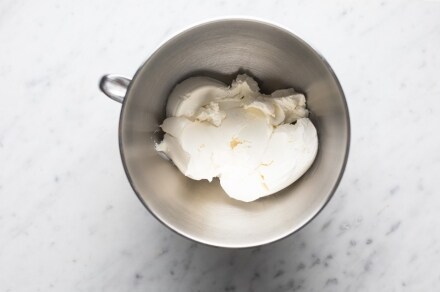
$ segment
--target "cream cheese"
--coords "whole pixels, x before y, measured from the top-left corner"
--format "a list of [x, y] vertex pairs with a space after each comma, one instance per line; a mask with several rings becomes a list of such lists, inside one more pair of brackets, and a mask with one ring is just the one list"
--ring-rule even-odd
[[305, 173], [314, 161], [318, 147], [318, 140], [315, 127], [308, 118], [305, 96], [291, 89], [278, 90], [269, 95], [261, 94], [255, 80], [246, 75], [239, 75], [230, 87], [219, 81], [206, 77], [192, 77], [177, 85], [170, 95], [167, 105], [167, 117], [161, 126], [165, 133], [163, 141], [156, 145], [156, 150], [163, 152], [169, 157], [183, 174], [190, 178], [197, 180], [219, 178], [221, 186], [228, 195], [235, 199], [248, 202], [277, 192], [290, 185]]

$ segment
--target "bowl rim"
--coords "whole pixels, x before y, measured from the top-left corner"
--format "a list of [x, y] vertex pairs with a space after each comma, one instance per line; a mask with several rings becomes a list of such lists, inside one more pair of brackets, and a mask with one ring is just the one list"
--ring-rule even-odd
[[[349, 110], [345, 94], [338, 78], [329, 63], [321, 53], [291, 30], [277, 23], [259, 18], [244, 16], [229, 16], [227, 17], [218, 17], [209, 19], [194, 23], [184, 28], [173, 34], [160, 43], [153, 52], [139, 67], [133, 76], [132, 80], [128, 86], [125, 97], [122, 103], [119, 120], [118, 133], [119, 149], [124, 171], [131, 186], [136, 195], [142, 204], [149, 212], [156, 219], [173, 232], [185, 238], [210, 247], [233, 249], [241, 249], [252, 248], [277, 242], [290, 236], [295, 234], [301, 230], [317, 217], [327, 205], [334, 195], [341, 181], [346, 168], [347, 163], [350, 150], [351, 132], [351, 127]], [[136, 187], [130, 175], [126, 161], [122, 141], [122, 123], [124, 116], [126, 101], [131, 92], [133, 82], [137, 77], [148, 62], [165, 44], [189, 31], [198, 27], [210, 24], [225, 22], [252, 22], [268, 26], [283, 31], [300, 42], [313, 52], [315, 52], [329, 71], [333, 78], [341, 95], [345, 112], [345, 118], [347, 125], [347, 139], [345, 147], [345, 152], [342, 164], [337, 178], [323, 203], [302, 222], [298, 228], [290, 230], [276, 237], [270, 238], [266, 240], [257, 242], [251, 245], [214, 243], [199, 237], [192, 236], [175, 228], [171, 225], [157, 216], [143, 199]]]

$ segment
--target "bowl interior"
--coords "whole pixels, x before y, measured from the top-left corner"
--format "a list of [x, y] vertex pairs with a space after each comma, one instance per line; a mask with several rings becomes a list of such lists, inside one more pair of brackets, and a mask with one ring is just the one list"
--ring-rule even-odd
[[[123, 162], [131, 184], [141, 200], [158, 219], [175, 231], [197, 241], [212, 245], [226, 247], [246, 247], [259, 245], [274, 241], [290, 234], [300, 228], [317, 214], [333, 194], [345, 166], [349, 141], [349, 125], [348, 112], [343, 93], [337, 80], [327, 63], [311, 47], [289, 32], [273, 25], [256, 21], [232, 19], [210, 22], [189, 29], [171, 39], [155, 52], [139, 70], [131, 83], [121, 112], [120, 131], [120, 145]], [[238, 73], [247, 73], [255, 78], [264, 92], [269, 93], [277, 89], [292, 87], [305, 93], [312, 120], [318, 130], [319, 150], [314, 164], [302, 178], [287, 188], [274, 195], [249, 203], [245, 203], [231, 199], [223, 192], [218, 182], [195, 181], [185, 177], [172, 163], [163, 159], [154, 149], [154, 144], [160, 137], [157, 130], [165, 117], [165, 107], [169, 93], [177, 83], [191, 76], [209, 76], [230, 83]]]

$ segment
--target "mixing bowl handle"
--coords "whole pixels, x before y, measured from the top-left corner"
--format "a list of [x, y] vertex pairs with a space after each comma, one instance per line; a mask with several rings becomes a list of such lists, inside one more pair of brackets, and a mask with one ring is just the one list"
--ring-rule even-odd
[[113, 74], [109, 74], [102, 76], [99, 83], [99, 87], [102, 92], [110, 98], [118, 102], [122, 103], [125, 97], [128, 86], [131, 81], [131, 79], [119, 75]]

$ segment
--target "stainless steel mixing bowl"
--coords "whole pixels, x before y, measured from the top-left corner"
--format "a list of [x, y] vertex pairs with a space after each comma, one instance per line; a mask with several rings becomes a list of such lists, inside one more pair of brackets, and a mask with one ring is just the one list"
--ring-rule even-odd
[[[101, 78], [100, 88], [108, 96], [123, 103], [120, 117], [119, 132], [120, 153], [127, 176], [136, 194], [148, 210], [161, 222], [178, 233], [196, 241], [214, 246], [236, 248], [256, 246], [272, 242], [287, 236], [298, 230], [318, 214], [334, 193], [344, 171], [349, 149], [350, 132], [348, 108], [340, 85], [333, 71], [323, 57], [302, 40], [290, 32], [273, 24], [249, 19], [221, 19], [194, 26], [176, 35], [161, 46], [139, 69], [132, 80], [114, 75], [107, 75]], [[221, 188], [218, 182], [196, 181], [187, 178], [170, 162], [161, 157], [155, 150], [155, 142], [160, 140], [159, 126], [165, 118], [165, 109], [168, 95], [176, 84], [191, 76], [209, 76], [229, 84], [237, 74], [244, 72], [256, 78], [264, 92], [292, 87], [305, 93], [312, 120], [318, 131], [319, 141], [319, 152], [313, 165], [301, 179], [277, 194], [249, 203], [240, 202], [229, 198]]]

